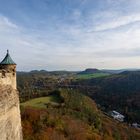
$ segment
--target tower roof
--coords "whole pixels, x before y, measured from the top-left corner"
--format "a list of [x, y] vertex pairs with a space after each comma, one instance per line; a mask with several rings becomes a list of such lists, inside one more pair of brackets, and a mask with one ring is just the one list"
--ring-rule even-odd
[[16, 65], [16, 64], [12, 59], [10, 56], [9, 51], [7, 49], [7, 53], [5, 57], [0, 64], [7, 65]]

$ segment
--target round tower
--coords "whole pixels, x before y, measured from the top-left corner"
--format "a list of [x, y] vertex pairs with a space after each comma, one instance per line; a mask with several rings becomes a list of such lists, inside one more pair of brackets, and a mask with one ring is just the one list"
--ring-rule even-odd
[[21, 125], [20, 108], [19, 97], [18, 92], [16, 86], [16, 65], [14, 62], [11, 58], [8, 49], [5, 57], [0, 64], [0, 140], [22, 140], [22, 129]]
[[16, 88], [16, 64], [12, 59], [10, 56], [9, 52], [7, 49], [7, 53], [5, 57], [0, 64], [0, 68], [2, 75], [1, 79], [2, 78], [3, 78], [4, 84], [8, 84], [9, 85], [10, 84], [15, 90]]

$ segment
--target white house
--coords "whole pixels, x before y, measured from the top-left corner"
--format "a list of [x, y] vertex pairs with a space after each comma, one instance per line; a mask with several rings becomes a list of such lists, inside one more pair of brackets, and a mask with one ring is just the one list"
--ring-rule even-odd
[[113, 118], [121, 122], [123, 122], [125, 117], [123, 116], [125, 115], [123, 115], [118, 112], [114, 110], [112, 111], [110, 112], [112, 113], [110, 113]]
[[139, 128], [140, 128], [140, 124], [136, 123], [132, 123], [132, 127]]

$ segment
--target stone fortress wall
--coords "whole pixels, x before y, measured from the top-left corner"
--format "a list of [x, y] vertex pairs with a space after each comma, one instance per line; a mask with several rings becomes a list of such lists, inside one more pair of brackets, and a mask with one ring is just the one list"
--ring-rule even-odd
[[0, 65], [0, 85], [8, 85], [12, 86], [13, 89], [16, 89], [16, 66], [14, 65], [8, 65], [10, 66], [4, 65]]
[[17, 90], [13, 89], [11, 86], [7, 85], [0, 85], [0, 140], [22, 140], [22, 134], [21, 121], [20, 112], [19, 103], [19, 99]]
[[21, 120], [19, 104], [19, 97], [16, 85], [16, 64], [0, 64], [0, 140], [22, 140], [22, 133]]

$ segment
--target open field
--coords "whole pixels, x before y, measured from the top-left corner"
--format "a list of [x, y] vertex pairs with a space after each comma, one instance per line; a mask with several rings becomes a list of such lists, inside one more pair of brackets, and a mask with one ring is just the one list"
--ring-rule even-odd
[[105, 73], [96, 73], [92, 74], [79, 74], [75, 77], [78, 79], [88, 79], [95, 78], [102, 77], [110, 75], [111, 74]]
[[23, 107], [28, 106], [38, 108], [46, 108], [47, 104], [56, 104], [56, 105], [60, 103], [60, 99], [59, 96], [53, 95], [49, 95], [51, 96], [37, 98], [27, 101], [23, 103], [21, 103], [21, 106], [25, 106]]

